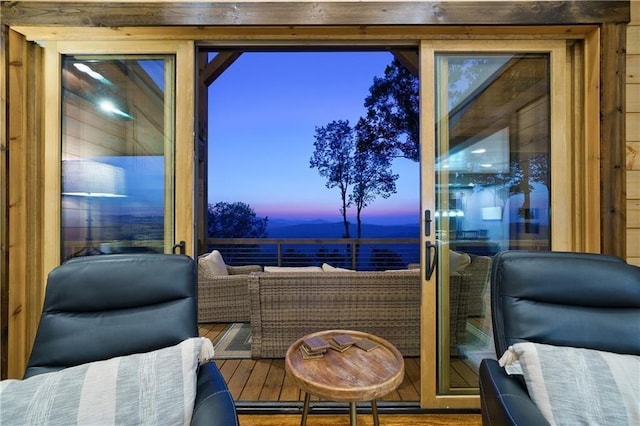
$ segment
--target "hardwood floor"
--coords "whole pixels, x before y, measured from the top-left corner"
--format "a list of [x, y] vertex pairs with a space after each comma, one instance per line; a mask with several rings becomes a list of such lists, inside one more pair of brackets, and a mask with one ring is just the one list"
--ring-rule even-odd
[[[453, 425], [476, 426], [482, 425], [481, 414], [422, 414], [408, 415], [380, 414], [380, 423], [385, 426], [429, 425], [434, 426], [449, 426]], [[300, 415], [239, 415], [240, 426], [298, 426], [300, 423]], [[323, 426], [327, 425], [336, 426], [345, 426], [349, 425], [349, 415], [309, 415], [307, 422], [307, 426]], [[372, 416], [366, 414], [359, 414], [357, 420], [359, 426], [373, 426]]]
[[[240, 408], [255, 404], [274, 408], [280, 403], [290, 407], [300, 407], [304, 397], [297, 386], [285, 372], [284, 359], [222, 359], [215, 361], [229, 387], [231, 394]], [[389, 414], [380, 409], [381, 423], [389, 426], [412, 425], [481, 425], [481, 414]], [[384, 406], [385, 402], [416, 403], [420, 400], [420, 368], [419, 357], [405, 358], [405, 379], [397, 389], [380, 400], [380, 407]], [[265, 425], [281, 426], [296, 425], [300, 424], [300, 414], [280, 414], [283, 410], [274, 409], [274, 414], [262, 414], [259, 409], [250, 414], [243, 414], [247, 410], [239, 409], [240, 424], [244, 426]], [[454, 386], [459, 385], [466, 387], [477, 385], [477, 376], [473, 368], [463, 360], [456, 360], [452, 365], [451, 381]], [[312, 410], [307, 425], [349, 425], [349, 414], [315, 414]], [[214, 341], [225, 329], [227, 324], [218, 323], [200, 324], [200, 335]], [[373, 425], [371, 414], [364, 413], [358, 415], [358, 425]], [[312, 401], [320, 401], [318, 397], [312, 397]]]

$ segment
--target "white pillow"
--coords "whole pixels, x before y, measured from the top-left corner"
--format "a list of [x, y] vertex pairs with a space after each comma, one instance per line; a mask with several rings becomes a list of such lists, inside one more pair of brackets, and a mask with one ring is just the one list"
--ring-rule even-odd
[[507, 365], [507, 370], [515, 364], [519, 364], [523, 373], [529, 394], [534, 402], [551, 425], [640, 425], [640, 356], [618, 354], [581, 348], [555, 346], [526, 342], [514, 344], [501, 358], [501, 365]]
[[213, 250], [210, 254], [202, 258], [199, 262], [201, 262], [205, 270], [208, 275], [213, 277], [218, 276], [224, 276], [228, 275], [228, 271], [225, 263], [221, 254], [218, 250]]
[[321, 267], [324, 272], [353, 272], [352, 270], [344, 268], [337, 267], [333, 267], [333, 266], [326, 263], [323, 263], [322, 267]]
[[323, 272], [322, 268], [318, 266], [294, 267], [286, 267], [268, 266], [264, 266], [264, 272]]
[[466, 267], [470, 265], [471, 261], [470, 255], [466, 253], [462, 253], [451, 250], [449, 250], [450, 272], [459, 272], [463, 271]]
[[189, 425], [193, 412], [195, 399], [199, 356], [203, 362], [212, 357], [210, 340], [201, 338], [189, 338], [177, 345], [146, 353], [137, 354], [84, 364], [55, 372], [38, 375], [24, 380], [3, 380], [0, 384], [0, 425], [32, 425], [48, 424], [71, 425]]

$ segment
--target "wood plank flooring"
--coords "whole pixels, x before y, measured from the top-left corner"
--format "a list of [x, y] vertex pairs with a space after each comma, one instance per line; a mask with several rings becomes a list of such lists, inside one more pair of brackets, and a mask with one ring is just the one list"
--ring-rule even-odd
[[[428, 425], [435, 426], [449, 426], [453, 425], [476, 426], [482, 425], [481, 414], [415, 414], [409, 415], [379, 414], [380, 424], [386, 426]], [[298, 426], [300, 423], [300, 415], [258, 415], [249, 414], [245, 415], [239, 415], [240, 426]], [[349, 415], [312, 415], [308, 417], [307, 426], [345, 426], [349, 425]], [[359, 426], [373, 426], [373, 421], [371, 415], [365, 414], [358, 414], [357, 422]]]
[[[215, 361], [227, 383], [234, 399], [238, 405], [279, 403], [288, 404], [301, 404], [304, 396], [292, 380], [284, 371], [284, 359], [229, 359]], [[405, 414], [386, 413], [381, 409], [380, 422], [386, 426], [426, 425], [441, 426], [461, 425], [470, 426], [478, 426], [482, 424], [481, 415], [477, 413], [465, 414], [454, 413], [438, 414], [427, 413]], [[381, 400], [381, 406], [387, 401], [416, 402], [420, 401], [420, 368], [419, 357], [405, 358], [406, 375], [403, 383], [394, 391]], [[296, 426], [300, 424], [300, 414], [281, 414], [277, 411], [273, 414], [263, 414], [258, 410], [246, 412], [239, 408], [239, 420], [241, 426]], [[344, 426], [349, 425], [349, 417], [347, 412], [339, 414], [319, 414], [312, 411], [307, 422], [307, 426], [320, 426], [327, 425]], [[461, 360], [452, 365], [452, 382], [466, 385], [477, 384], [477, 376], [471, 367]], [[228, 324], [211, 323], [200, 325], [200, 335], [214, 341]], [[373, 420], [371, 414], [363, 413], [357, 416], [358, 426], [373, 426]], [[312, 397], [313, 401], [319, 401], [318, 397]]]
[[[229, 359], [215, 361], [227, 383], [234, 400], [238, 402], [291, 402], [302, 401], [304, 397], [299, 388], [285, 372], [284, 359]], [[418, 357], [407, 357], [405, 361], [405, 378], [400, 386], [380, 401], [389, 401], [416, 402], [420, 400], [420, 361]], [[476, 387], [478, 379], [474, 369], [466, 360], [452, 360], [451, 383], [453, 387]], [[228, 325], [221, 323], [200, 324], [200, 335], [214, 341]]]

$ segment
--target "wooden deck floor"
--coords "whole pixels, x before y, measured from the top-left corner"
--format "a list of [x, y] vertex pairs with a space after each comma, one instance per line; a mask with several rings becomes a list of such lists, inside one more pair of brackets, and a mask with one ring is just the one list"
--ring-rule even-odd
[[[285, 372], [284, 359], [229, 359], [215, 361], [227, 383], [235, 402], [295, 402], [302, 401], [304, 397], [300, 390], [292, 380]], [[405, 377], [403, 382], [397, 389], [380, 400], [382, 401], [418, 402], [420, 398], [420, 360], [416, 357], [407, 357], [405, 361]], [[454, 360], [452, 364], [451, 381], [453, 387], [473, 387], [477, 386], [478, 379], [473, 367], [464, 360]], [[214, 341], [228, 324], [216, 323], [209, 324], [200, 324], [200, 335]]]

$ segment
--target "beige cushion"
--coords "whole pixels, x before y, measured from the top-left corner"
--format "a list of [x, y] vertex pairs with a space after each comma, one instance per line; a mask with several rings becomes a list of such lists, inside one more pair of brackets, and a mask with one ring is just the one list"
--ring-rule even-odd
[[322, 269], [325, 272], [352, 272], [352, 270], [344, 268], [337, 267], [333, 267], [333, 266], [323, 262]]
[[471, 261], [470, 255], [466, 253], [462, 253], [451, 250], [449, 250], [450, 271], [455, 272], [459, 272], [463, 271], [466, 267], [470, 265]]
[[582, 348], [555, 346], [529, 342], [521, 342], [509, 347], [499, 362], [510, 374], [523, 374], [530, 397], [551, 425], [640, 425], [640, 356], [613, 353]]
[[119, 425], [125, 424], [174, 425], [189, 425], [192, 417], [196, 393], [198, 364], [212, 357], [212, 344], [201, 338], [190, 338], [174, 346], [160, 349], [151, 352], [134, 354], [80, 365], [49, 373], [37, 375], [24, 380], [5, 380], [0, 383], [0, 425], [46, 424], [51, 425]]
[[321, 272], [324, 270], [318, 266], [294, 267], [286, 267], [268, 266], [264, 266], [264, 272]]
[[224, 276], [228, 275], [228, 272], [222, 256], [220, 252], [214, 249], [209, 255], [202, 257], [199, 261], [205, 272], [210, 276]]

